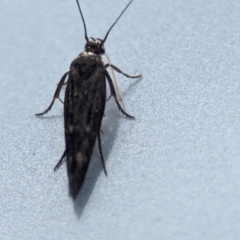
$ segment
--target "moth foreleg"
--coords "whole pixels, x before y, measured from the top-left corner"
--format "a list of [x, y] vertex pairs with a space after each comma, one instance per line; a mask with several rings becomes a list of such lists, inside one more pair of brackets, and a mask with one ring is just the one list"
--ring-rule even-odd
[[[113, 84], [116, 92], [117, 99], [118, 101], [122, 101], [121, 92], [116, 79], [114, 70], [115, 69], [111, 68], [113, 80]], [[112, 64], [110, 59], [108, 55], [105, 53], [106, 59], [107, 57], [108, 63], [109, 65], [107, 66], [111, 65]], [[111, 94], [107, 100], [107, 101], [111, 98]], [[103, 40], [97, 39], [101, 41]], [[123, 102], [122, 103], [123, 105]]]
[[112, 68], [117, 72], [127, 77], [128, 78], [138, 78], [142, 77], [141, 73], [140, 75], [136, 75], [132, 76], [127, 74], [123, 72], [118, 68], [112, 64], [107, 63], [106, 65], [105, 63], [105, 68], [110, 67]]
[[59, 99], [63, 104], [63, 102], [59, 97], [60, 92], [66, 78], [69, 73], [69, 71], [67, 71], [62, 77], [60, 81], [54, 94], [53, 99], [49, 106], [44, 112], [35, 114], [36, 116], [40, 116], [45, 114], [49, 111], [50, 111], [56, 99]]
[[126, 116], [130, 118], [134, 119], [134, 117], [125, 112], [119, 103], [117, 99], [116, 93], [114, 87], [112, 80], [108, 72], [107, 71], [106, 69], [105, 71], [106, 75], [109, 85], [111, 93], [111, 94], [114, 98], [117, 105], [120, 111]]

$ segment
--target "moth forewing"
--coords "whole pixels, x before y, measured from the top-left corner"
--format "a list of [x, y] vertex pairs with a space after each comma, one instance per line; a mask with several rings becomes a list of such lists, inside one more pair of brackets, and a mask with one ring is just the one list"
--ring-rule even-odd
[[65, 92], [64, 113], [65, 140], [66, 148], [66, 154], [69, 183], [69, 191], [71, 196], [75, 198], [81, 187], [88, 168], [94, 145], [100, 129], [105, 107], [106, 97], [106, 92], [105, 69], [100, 57], [88, 55], [85, 56], [81, 55], [73, 61], [70, 68], [70, 72], [67, 87]]

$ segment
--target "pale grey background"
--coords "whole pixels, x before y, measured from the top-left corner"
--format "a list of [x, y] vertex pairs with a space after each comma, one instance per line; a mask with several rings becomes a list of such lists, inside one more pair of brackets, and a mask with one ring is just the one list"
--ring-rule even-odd
[[[240, 2], [236, 0], [189, 1], [135, 0], [111, 33], [105, 46], [108, 54], [118, 67], [130, 74], [143, 73], [143, 79], [137, 82], [117, 75], [123, 94], [126, 110], [137, 118], [134, 122], [122, 117], [113, 101], [107, 102], [106, 117], [103, 123], [103, 148], [109, 176], [105, 177], [102, 171], [97, 148], [93, 154], [91, 167], [84, 187], [75, 205], [68, 196], [66, 169], [64, 165], [56, 174], [52, 171], [64, 150], [63, 121], [63, 106], [57, 101], [51, 112], [43, 118], [37, 118], [33, 115], [46, 109], [52, 98], [56, 85], [73, 60], [83, 49], [85, 43], [83, 28], [75, 0], [16, 1], [2, 0], [0, 10], [0, 107], [1, 129], [0, 136], [1, 156], [0, 179], [0, 239], [31, 239], [82, 240], [96, 239], [100, 240], [211, 239], [240, 239], [240, 106]], [[90, 36], [102, 38], [128, 1], [92, 0], [80, 0]]]

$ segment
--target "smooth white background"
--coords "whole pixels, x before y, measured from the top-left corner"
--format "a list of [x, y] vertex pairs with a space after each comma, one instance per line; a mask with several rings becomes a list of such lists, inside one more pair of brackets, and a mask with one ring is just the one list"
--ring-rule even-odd
[[[94, 152], [85, 184], [75, 204], [69, 197], [65, 164], [56, 174], [52, 170], [64, 151], [63, 106], [58, 100], [52, 110], [44, 118], [37, 118], [33, 114], [43, 111], [49, 105], [58, 82], [73, 60], [83, 49], [85, 43], [83, 28], [75, 0], [16, 1], [2, 0], [0, 11], [0, 113], [1, 125], [0, 138], [1, 156], [0, 179], [0, 239], [46, 239], [97, 240], [216, 239], [240, 239], [240, 103], [240, 4], [237, 0], [151, 1], [135, 0], [112, 31], [105, 45], [108, 54], [115, 65], [129, 74], [143, 73], [143, 79], [139, 81], [130, 80], [116, 73], [123, 95], [126, 111], [135, 116], [135, 121], [124, 118], [112, 100], [108, 102], [103, 123], [103, 149], [109, 176], [105, 177], [102, 171], [97, 147]], [[89, 36], [103, 38], [108, 29], [128, 1], [95, 0], [91, 1], [81, 0]]]

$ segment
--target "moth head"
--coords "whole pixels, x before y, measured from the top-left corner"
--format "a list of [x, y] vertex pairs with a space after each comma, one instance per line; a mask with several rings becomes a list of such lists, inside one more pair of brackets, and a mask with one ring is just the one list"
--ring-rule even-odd
[[88, 40], [86, 44], [85, 45], [85, 51], [89, 53], [91, 53], [97, 55], [101, 55], [105, 53], [105, 51], [104, 44], [103, 44], [101, 39], [95, 39], [91, 37], [89, 41]]

